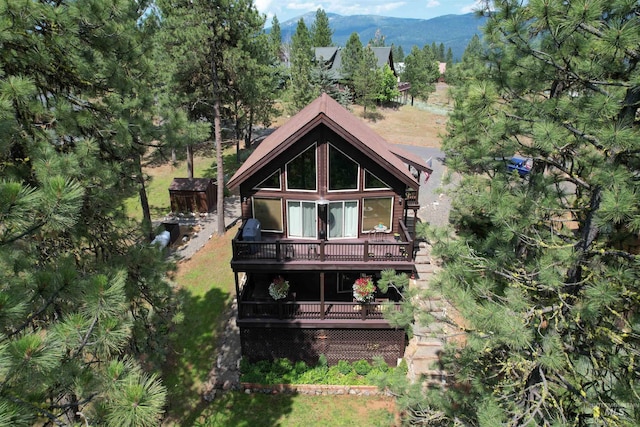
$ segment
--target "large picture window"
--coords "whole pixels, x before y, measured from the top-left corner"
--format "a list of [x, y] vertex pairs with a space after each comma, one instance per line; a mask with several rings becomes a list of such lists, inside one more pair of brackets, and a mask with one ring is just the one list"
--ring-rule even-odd
[[349, 190], [358, 190], [358, 185], [359, 167], [358, 163], [353, 160], [329, 143], [329, 161], [328, 165], [329, 169], [328, 178], [328, 187], [330, 191]]
[[286, 166], [286, 173], [287, 189], [292, 190], [298, 190], [315, 191], [317, 187], [316, 146], [314, 145], [306, 150], [289, 162]]
[[254, 218], [260, 222], [262, 232], [263, 231], [274, 231], [281, 232], [283, 231], [282, 208], [282, 201], [278, 198], [275, 199], [271, 198], [253, 198], [253, 210]]
[[363, 198], [362, 223], [363, 231], [371, 230], [375, 227], [381, 224], [391, 230], [393, 198], [389, 197], [381, 197], [379, 198]]
[[315, 202], [291, 201], [287, 201], [287, 208], [288, 236], [292, 238], [316, 238], [317, 233], [317, 210]]
[[328, 216], [329, 238], [340, 238], [357, 237], [358, 213], [358, 206], [357, 201], [339, 201], [337, 202], [330, 202]]

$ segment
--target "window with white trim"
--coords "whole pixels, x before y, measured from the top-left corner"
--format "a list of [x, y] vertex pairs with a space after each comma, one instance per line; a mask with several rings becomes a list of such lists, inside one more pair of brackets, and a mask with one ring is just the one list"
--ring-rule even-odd
[[342, 238], [357, 237], [358, 223], [358, 202], [353, 200], [349, 200], [347, 201], [334, 201], [329, 203], [328, 219], [328, 238]]
[[262, 231], [266, 231], [283, 232], [282, 201], [280, 198], [263, 198], [253, 197], [253, 215], [260, 223]]
[[362, 231], [369, 231], [381, 225], [391, 230], [391, 228], [393, 201], [392, 197], [375, 197], [370, 198], [363, 198], [362, 221]]
[[354, 190], [358, 190], [359, 178], [359, 164], [331, 144], [329, 144], [328, 175], [328, 191]]
[[301, 153], [289, 162], [286, 165], [286, 181], [288, 190], [315, 191], [317, 188], [317, 173], [316, 150], [316, 146], [314, 143], [313, 145]]
[[287, 212], [288, 234], [289, 238], [316, 238], [317, 234], [317, 206], [315, 202], [295, 201], [287, 201]]

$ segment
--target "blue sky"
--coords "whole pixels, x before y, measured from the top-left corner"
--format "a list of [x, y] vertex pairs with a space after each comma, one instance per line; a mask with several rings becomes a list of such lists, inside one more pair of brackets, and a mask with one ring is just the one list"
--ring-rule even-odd
[[376, 15], [407, 18], [428, 19], [449, 14], [463, 14], [473, 12], [482, 1], [478, 0], [406, 0], [402, 1], [386, 0], [324, 0], [320, 1], [290, 0], [254, 0], [254, 3], [259, 11], [267, 15], [267, 27], [275, 13], [281, 23], [309, 12], [314, 12], [321, 7], [325, 12], [343, 15]]

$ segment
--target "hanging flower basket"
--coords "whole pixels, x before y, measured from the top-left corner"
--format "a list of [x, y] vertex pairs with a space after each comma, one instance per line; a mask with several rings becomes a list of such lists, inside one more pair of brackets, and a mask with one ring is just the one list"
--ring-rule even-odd
[[353, 296], [355, 300], [362, 303], [366, 303], [370, 302], [374, 299], [376, 290], [377, 289], [372, 280], [369, 276], [357, 278], [352, 287], [353, 291]]
[[276, 276], [273, 280], [268, 289], [269, 294], [274, 300], [278, 300], [286, 298], [288, 294], [289, 288], [289, 282], [281, 276]]

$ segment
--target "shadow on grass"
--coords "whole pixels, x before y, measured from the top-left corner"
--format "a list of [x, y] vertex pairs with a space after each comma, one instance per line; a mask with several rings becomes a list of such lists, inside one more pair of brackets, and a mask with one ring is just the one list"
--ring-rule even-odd
[[292, 394], [279, 394], [275, 395], [265, 394], [247, 394], [240, 392], [226, 392], [215, 400], [203, 411], [201, 420], [194, 424], [199, 427], [268, 427], [282, 425], [282, 419], [292, 412], [293, 400], [296, 396]]
[[216, 397], [213, 402], [208, 402], [203, 399], [209, 375], [217, 360], [217, 344], [223, 332], [232, 301], [230, 294], [214, 288], [210, 290], [202, 297], [193, 295], [187, 290], [180, 291], [183, 302], [184, 321], [176, 327], [172, 342], [171, 356], [165, 370], [165, 382], [168, 390], [167, 407], [167, 416], [164, 425], [187, 426], [270, 426], [278, 424], [277, 420], [291, 411], [292, 395], [281, 395], [274, 399], [269, 395], [246, 395], [241, 392], [226, 392]]
[[376, 122], [380, 120], [384, 119], [384, 115], [378, 111], [376, 110], [370, 109], [365, 112], [364, 111], [362, 115], [364, 119], [369, 120], [373, 122]]
[[177, 425], [190, 425], [199, 415], [203, 408], [202, 396], [207, 378], [216, 360], [216, 344], [224, 326], [224, 319], [227, 307], [231, 300], [231, 295], [216, 288], [212, 288], [203, 296], [195, 295], [184, 289], [179, 291], [180, 297], [183, 303], [184, 320], [173, 330], [172, 343], [164, 377], [168, 391], [167, 406], [168, 421]]

